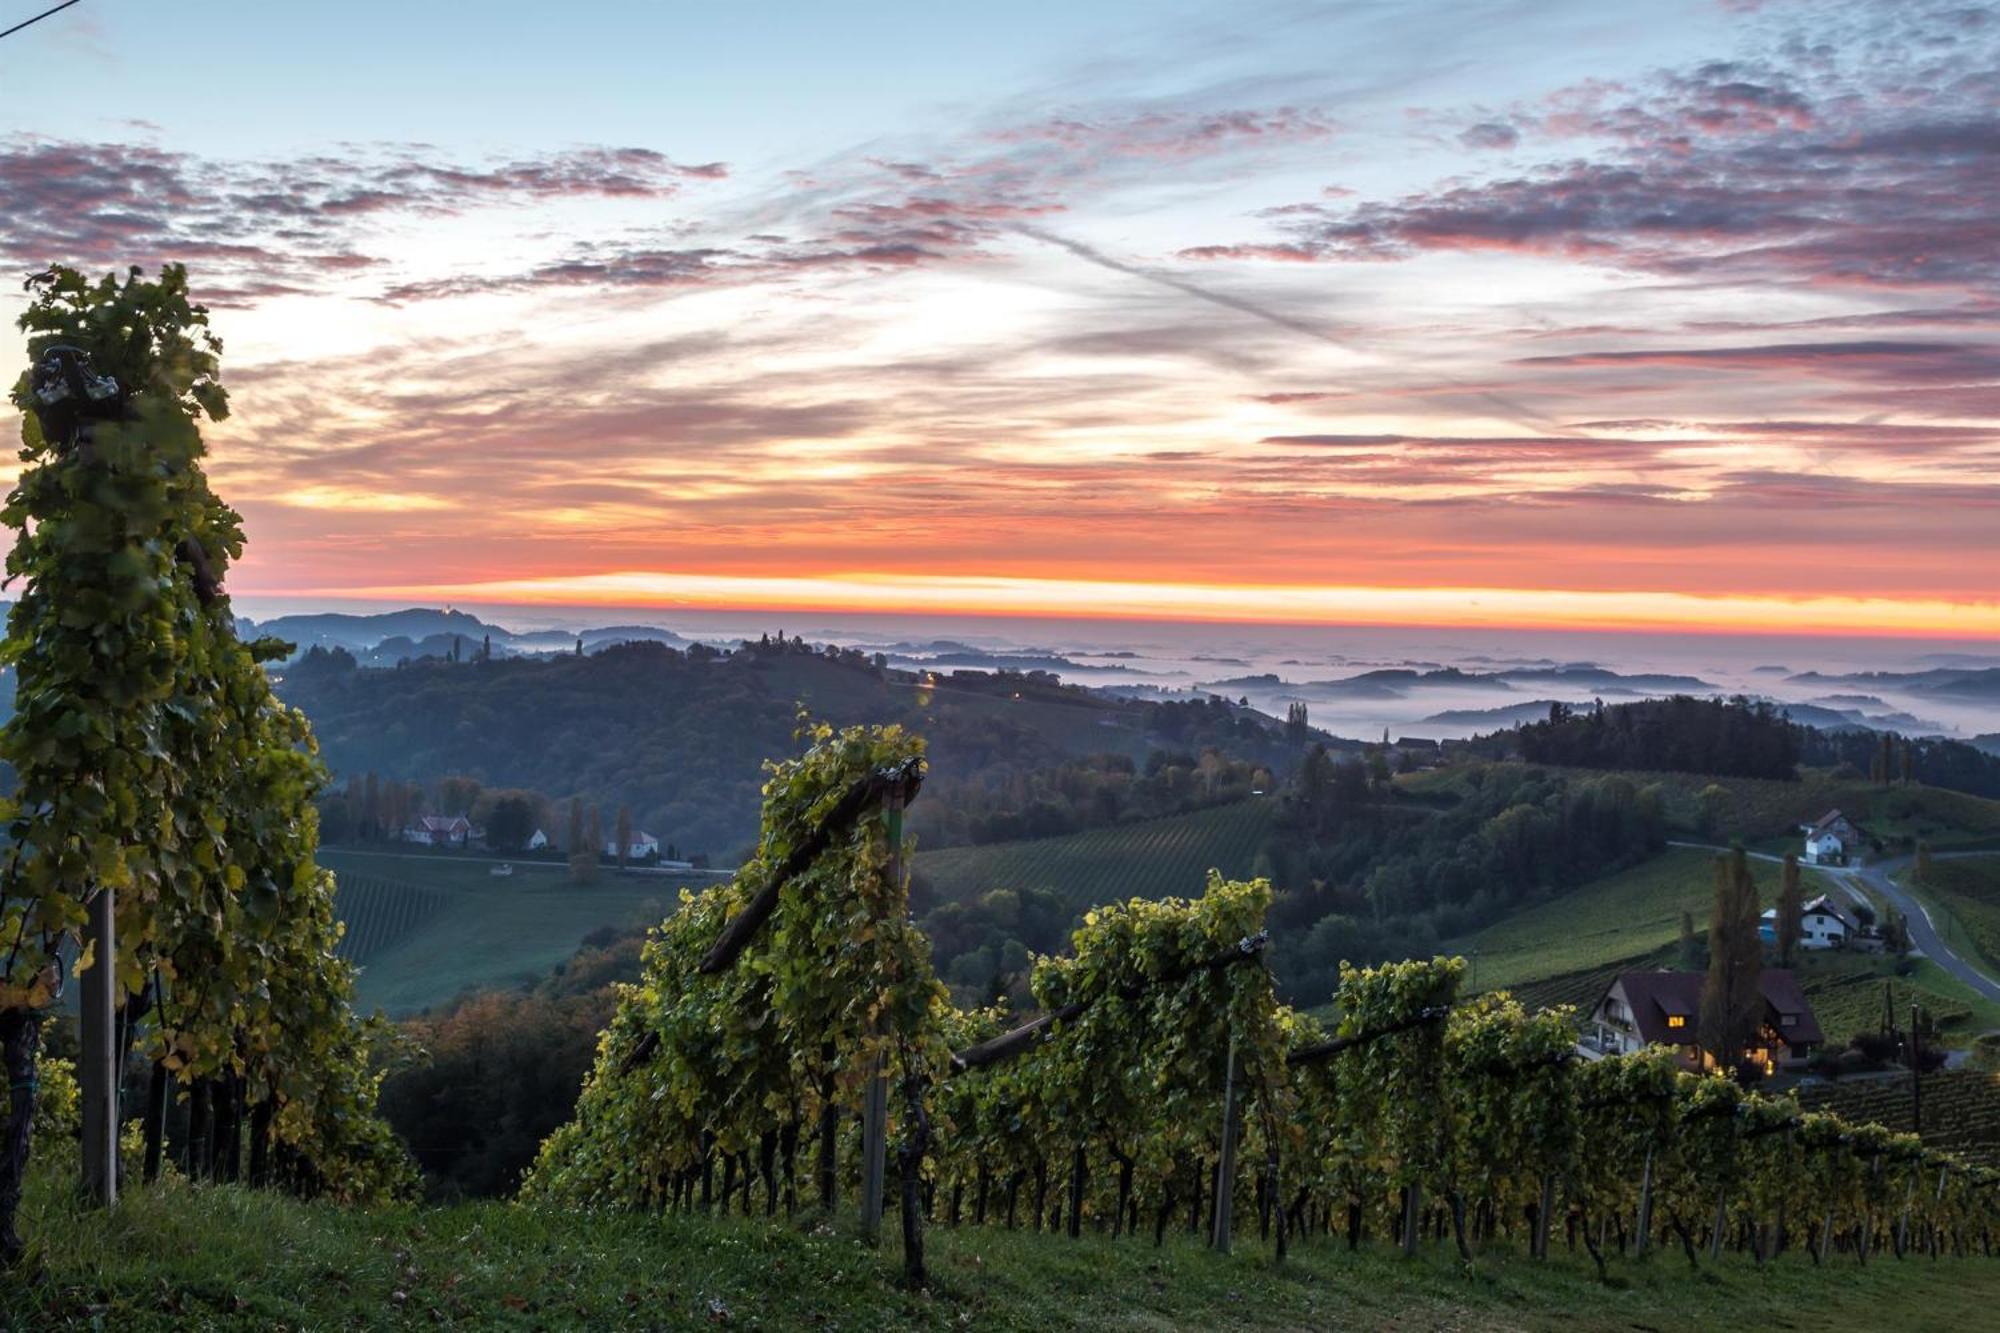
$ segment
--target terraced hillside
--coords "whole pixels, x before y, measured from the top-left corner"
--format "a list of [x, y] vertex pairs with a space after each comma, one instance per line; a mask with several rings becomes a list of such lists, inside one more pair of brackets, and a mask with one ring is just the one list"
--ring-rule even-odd
[[359, 1003], [398, 1015], [419, 1011], [474, 988], [501, 988], [535, 982], [572, 955], [587, 935], [602, 927], [657, 921], [670, 912], [682, 887], [708, 879], [636, 872], [622, 876], [609, 869], [592, 885], [574, 885], [561, 866], [516, 862], [511, 876], [493, 876], [491, 861], [459, 856], [329, 850], [320, 859], [340, 877], [335, 908], [350, 930], [342, 951], [361, 967], [357, 990]]
[[339, 875], [335, 911], [346, 929], [336, 953], [351, 962], [361, 965], [404, 936], [420, 929], [450, 902], [445, 895], [403, 881], [355, 871]]
[[1057, 837], [919, 852], [915, 870], [928, 879], [940, 900], [968, 898], [992, 888], [1041, 888], [1053, 891], [1075, 910], [1135, 897], [1152, 898], [1198, 894], [1211, 867], [1233, 878], [1247, 877], [1278, 812], [1273, 798], [1257, 798], [1186, 815], [1136, 822]]
[[[1939, 1071], [1923, 1077], [1923, 1140], [1927, 1144], [1991, 1166], [2000, 1165], [2000, 1075], [1968, 1069]], [[1801, 1105], [1808, 1110], [1829, 1110], [1853, 1121], [1878, 1123], [1896, 1131], [1909, 1132], [1913, 1122], [1913, 1103], [1909, 1078], [1905, 1076], [1805, 1087], [1797, 1092]]]

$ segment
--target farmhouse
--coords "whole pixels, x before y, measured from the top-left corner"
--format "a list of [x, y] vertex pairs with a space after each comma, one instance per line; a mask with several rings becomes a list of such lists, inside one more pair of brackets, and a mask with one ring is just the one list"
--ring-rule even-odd
[[526, 843], [526, 849], [530, 851], [537, 851], [547, 848], [550, 844], [550, 840], [547, 834], [541, 828], [536, 828]]
[[[1587, 1020], [1579, 1051], [1587, 1058], [1633, 1052], [1653, 1044], [1676, 1047], [1683, 1064], [1692, 1071], [1713, 1067], [1713, 1058], [1699, 1048], [1696, 1036], [1704, 974], [1696, 972], [1634, 971], [1616, 978]], [[1759, 978], [1766, 1009], [1757, 1047], [1745, 1052], [1745, 1059], [1760, 1064], [1766, 1073], [1805, 1061], [1825, 1037], [1792, 971], [1764, 968]]]
[[1805, 835], [1803, 859], [1808, 864], [1844, 864], [1859, 851], [1862, 839], [1859, 829], [1837, 809], [1830, 811], [1814, 824], [1802, 827]]
[[[1820, 895], [1805, 904], [1802, 911], [1799, 944], [1808, 951], [1843, 947], [1861, 933], [1860, 922], [1826, 895]], [[1760, 937], [1767, 944], [1776, 945], [1776, 908], [1764, 911], [1759, 931]]]
[[464, 816], [423, 816], [414, 824], [403, 829], [403, 841], [431, 846], [464, 848], [469, 845], [473, 835], [472, 827]]
[[[658, 855], [660, 848], [659, 840], [651, 834], [641, 831], [634, 831], [630, 836], [630, 840], [625, 855], [627, 860], [642, 860]], [[609, 857], [616, 857], [620, 854], [617, 840], [613, 838], [604, 842], [603, 853]]]

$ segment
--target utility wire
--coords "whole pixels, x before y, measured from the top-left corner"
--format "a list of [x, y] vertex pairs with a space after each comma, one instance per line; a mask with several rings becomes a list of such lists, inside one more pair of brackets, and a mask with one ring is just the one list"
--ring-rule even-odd
[[33, 17], [16, 24], [0, 32], [0, 38], [4, 38], [72, 6], [80, 2], [80, 0], [63, 0], [65, 1]]

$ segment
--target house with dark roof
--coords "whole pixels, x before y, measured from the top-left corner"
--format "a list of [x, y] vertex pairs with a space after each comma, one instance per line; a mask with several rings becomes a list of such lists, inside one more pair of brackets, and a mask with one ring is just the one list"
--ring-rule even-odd
[[[1675, 1047], [1683, 1063], [1691, 1072], [1713, 1067], [1715, 1061], [1699, 1047], [1697, 1037], [1703, 972], [1635, 971], [1618, 975], [1586, 1020], [1579, 1049], [1587, 1059], [1636, 1051], [1653, 1044]], [[1793, 972], [1786, 969], [1762, 969], [1758, 980], [1766, 1008], [1755, 1047], [1745, 1052], [1745, 1059], [1761, 1065], [1767, 1074], [1804, 1062], [1824, 1040], [1823, 1032]]]
[[[1826, 895], [1821, 895], [1804, 904], [1801, 915], [1799, 939], [1795, 943], [1808, 950], [1818, 950], [1842, 947], [1861, 933], [1861, 925], [1853, 915]], [[1760, 939], [1767, 945], [1776, 946], [1776, 908], [1763, 911], [1759, 931]]]
[[1803, 861], [1809, 864], [1845, 864], [1860, 851], [1862, 840], [1861, 831], [1838, 810], [1829, 811], [1813, 824], [1802, 826], [1804, 837]]

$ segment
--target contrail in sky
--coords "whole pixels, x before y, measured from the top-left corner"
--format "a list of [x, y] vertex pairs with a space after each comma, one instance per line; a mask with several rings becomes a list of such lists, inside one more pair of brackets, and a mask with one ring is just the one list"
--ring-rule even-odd
[[[1223, 307], [1359, 355], [1366, 353], [1317, 324], [1269, 308], [1254, 301], [1210, 289], [1169, 272], [1113, 258], [1088, 245], [1032, 226], [1015, 223], [1011, 229], [1022, 235], [1059, 248], [1091, 264], [1180, 292], [1206, 302]], [[1541, 433], [1559, 425], [1554, 419], [1492, 391], [1461, 384], [1464, 391], [1501, 409], [1498, 414]], [[1455, 383], [1447, 377], [1440, 377], [1445, 384]]]

